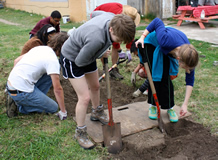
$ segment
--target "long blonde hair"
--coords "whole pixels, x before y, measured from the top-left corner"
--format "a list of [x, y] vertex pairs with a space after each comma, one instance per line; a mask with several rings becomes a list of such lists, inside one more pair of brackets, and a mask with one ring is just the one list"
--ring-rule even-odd
[[186, 44], [182, 45], [179, 51], [179, 58], [180, 58], [179, 60], [184, 63], [187, 67], [193, 68], [197, 66], [199, 59], [199, 55], [197, 51], [196, 50], [193, 45], [189, 44]]

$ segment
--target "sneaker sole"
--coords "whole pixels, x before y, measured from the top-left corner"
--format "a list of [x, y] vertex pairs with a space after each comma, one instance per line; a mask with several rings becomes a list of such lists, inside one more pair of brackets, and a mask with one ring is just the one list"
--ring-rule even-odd
[[175, 123], [179, 121], [177, 120], [170, 119], [170, 122]]
[[157, 117], [153, 117], [149, 116], [150, 119], [155, 120], [157, 119]]
[[99, 121], [103, 124], [105, 125], [109, 123], [107, 122], [105, 122], [95, 118], [91, 117], [90, 116], [90, 120], [93, 121]]

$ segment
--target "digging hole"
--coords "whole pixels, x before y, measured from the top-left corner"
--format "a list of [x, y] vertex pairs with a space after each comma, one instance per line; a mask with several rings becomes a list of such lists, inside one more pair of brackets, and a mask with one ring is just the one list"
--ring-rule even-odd
[[[119, 154], [113, 155], [109, 155], [108, 159], [131, 160], [136, 160], [140, 159], [144, 160], [182, 160], [186, 159], [195, 160], [213, 160], [218, 159], [218, 137], [215, 137], [210, 134], [210, 130], [202, 125], [192, 121], [184, 120], [180, 119], [178, 123], [174, 123], [166, 124], [167, 136], [163, 135], [158, 128], [152, 128], [154, 129], [144, 131], [128, 136], [122, 138], [123, 142], [123, 150]], [[124, 84], [118, 81], [111, 79], [112, 86], [111, 84], [113, 106], [123, 106], [132, 103], [146, 101], [145, 96], [140, 96], [136, 98], [132, 98], [132, 94], [136, 89], [133, 87], [128, 87]], [[68, 113], [68, 115], [72, 117], [75, 116], [75, 108], [78, 101], [77, 97], [73, 88], [68, 80], [64, 80], [62, 76], [61, 83], [64, 90], [65, 99], [65, 103]], [[103, 104], [105, 110], [107, 107], [107, 101], [106, 82], [102, 80], [101, 85], [101, 99], [100, 104]], [[91, 113], [91, 102], [88, 108], [87, 113]], [[51, 97], [55, 98], [55, 97], [51, 88], [50, 93]]]
[[188, 127], [189, 127], [193, 126], [192, 122], [188, 121], [184, 119], [180, 119], [177, 123], [169, 123], [165, 125], [165, 128], [167, 135], [173, 138], [175, 137], [184, 136], [189, 134], [189, 132], [187, 128]]
[[176, 123], [170, 123], [165, 125], [166, 130], [168, 134], [165, 137], [158, 128], [155, 128], [137, 133], [123, 138], [123, 149], [120, 153], [115, 155], [111, 155], [112, 160], [113, 159], [125, 160], [140, 159], [153, 160], [157, 160], [164, 159], [162, 160], [173, 159], [209, 159], [214, 160], [218, 158], [217, 152], [218, 148], [218, 143], [217, 137], [211, 136], [209, 130], [202, 125], [185, 119], [181, 119]]

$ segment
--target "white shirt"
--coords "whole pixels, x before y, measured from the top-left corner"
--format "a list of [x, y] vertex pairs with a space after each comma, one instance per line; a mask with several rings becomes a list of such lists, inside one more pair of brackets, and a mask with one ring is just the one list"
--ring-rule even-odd
[[55, 53], [50, 47], [46, 46], [38, 46], [33, 48], [23, 56], [21, 60], [15, 65], [10, 74], [8, 79], [13, 87], [17, 89], [18, 90], [26, 92], [33, 92], [35, 83], [41, 78], [43, 74], [47, 73], [47, 75], [54, 74], [60, 74], [60, 65], [57, 57]]

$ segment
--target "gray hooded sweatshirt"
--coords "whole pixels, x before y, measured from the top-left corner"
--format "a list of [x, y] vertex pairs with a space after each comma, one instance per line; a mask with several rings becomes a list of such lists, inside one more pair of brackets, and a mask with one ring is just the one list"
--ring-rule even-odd
[[101, 58], [106, 50], [110, 47], [112, 43], [109, 32], [109, 25], [111, 20], [115, 15], [112, 13], [100, 11], [96, 11], [91, 14], [93, 18], [88, 21], [79, 27], [74, 31], [63, 45], [61, 51], [62, 55], [69, 60], [73, 62], [75, 62], [76, 65], [80, 67], [86, 66], [90, 64], [95, 61], [96, 61], [97, 58]]

